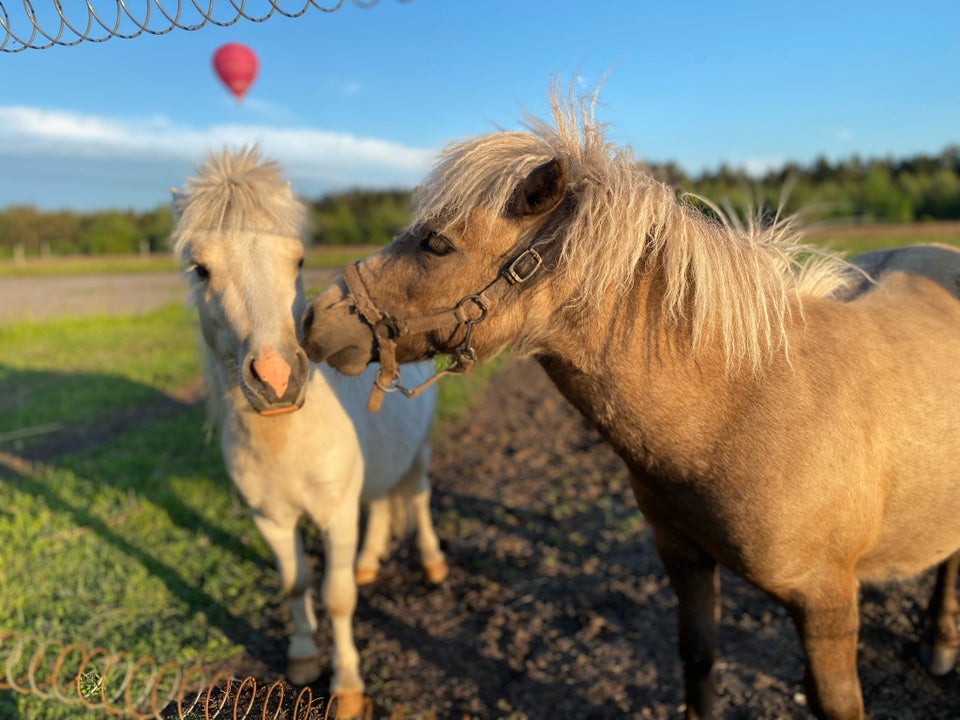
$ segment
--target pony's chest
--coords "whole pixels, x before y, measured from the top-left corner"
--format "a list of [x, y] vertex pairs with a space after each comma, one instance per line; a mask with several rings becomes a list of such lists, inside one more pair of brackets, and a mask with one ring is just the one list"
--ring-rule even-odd
[[362, 462], [355, 438], [351, 445], [351, 438], [311, 437], [307, 434], [274, 419], [266, 419], [264, 428], [252, 427], [236, 421], [225, 423], [221, 437], [221, 450], [231, 480], [251, 507], [261, 510], [284, 508], [286, 512], [304, 512], [308, 502], [311, 508], [321, 507], [334, 508], [346, 500], [357, 501], [362, 481]]

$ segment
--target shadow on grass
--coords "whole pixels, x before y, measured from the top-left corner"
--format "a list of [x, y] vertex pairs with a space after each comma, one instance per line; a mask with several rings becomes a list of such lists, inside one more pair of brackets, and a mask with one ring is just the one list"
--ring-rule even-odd
[[[202, 588], [202, 580], [185, 576], [183, 567], [162, 548], [137, 544], [116, 529], [111, 519], [91, 511], [90, 503], [101, 495], [99, 488], [162, 509], [174, 526], [243, 560], [262, 565], [264, 558], [243, 537], [215, 524], [180, 499], [169, 480], [176, 475], [206, 473], [205, 481], [222, 486], [223, 493], [230, 493], [230, 483], [222, 467], [216, 442], [207, 442], [200, 387], [178, 399], [149, 387], [110, 375], [0, 370], [0, 395], [9, 407], [18, 396], [21, 401], [54, 388], [64, 397], [67, 410], [62, 421], [48, 416], [29, 428], [0, 427], [0, 478], [7, 487], [38, 498], [53, 512], [67, 517], [71, 526], [96, 537], [135, 562], [164, 583], [171, 596], [181, 601], [192, 615], [202, 615], [232, 643], [256, 653], [261, 631], [230, 610], [224, 599], [215, 597]], [[72, 493], [46, 480], [50, 470], [70, 471], [89, 492]], [[92, 414], [92, 419], [81, 421], [69, 416], [70, 409], [93, 403], [106, 396], [122, 401]], [[15, 591], [16, 583], [9, 583], [2, 594]]]

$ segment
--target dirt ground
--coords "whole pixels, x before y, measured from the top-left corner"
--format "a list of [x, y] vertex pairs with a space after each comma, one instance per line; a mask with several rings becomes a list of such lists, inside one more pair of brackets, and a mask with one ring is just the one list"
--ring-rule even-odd
[[[447, 581], [436, 588], [426, 583], [410, 542], [399, 546], [374, 585], [362, 588], [354, 626], [364, 674], [379, 719], [402, 705], [407, 717], [472, 718], [556, 719], [675, 718], [682, 715], [682, 681], [675, 648], [675, 600], [633, 499], [624, 465], [560, 396], [534, 360], [512, 360], [461, 422], [439, 429], [432, 466], [435, 520], [452, 571]], [[722, 574], [718, 716], [726, 718], [808, 718], [802, 684], [802, 657], [793, 627], [780, 608], [729, 573]], [[918, 580], [863, 592], [859, 668], [870, 718], [960, 718], [960, 676], [933, 679], [919, 666], [917, 639], [933, 577], [928, 574]], [[278, 601], [267, 607], [263, 634], [250, 639], [245, 655], [229, 666], [239, 676], [254, 674], [260, 682], [280, 679], [285, 657], [285, 607]], [[326, 625], [317, 637], [326, 656], [332, 650]], [[323, 675], [314, 692], [324, 694], [330, 675]], [[311, 555], [320, 563], [319, 543], [310, 540]]]

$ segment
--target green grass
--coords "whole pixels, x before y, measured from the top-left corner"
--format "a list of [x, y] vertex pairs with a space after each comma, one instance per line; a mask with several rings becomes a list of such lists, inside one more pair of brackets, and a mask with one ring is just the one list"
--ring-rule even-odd
[[[276, 590], [270, 555], [226, 477], [216, 444], [206, 441], [203, 404], [172, 417], [162, 418], [124, 433], [105, 445], [51, 464], [4, 462], [0, 468], [0, 626], [64, 644], [72, 642], [182, 663], [215, 662], [236, 655], [257, 627], [260, 607]], [[176, 306], [137, 317], [99, 318], [22, 324], [0, 329], [0, 434], [48, 424], [88, 427], [111, 411], [139, 406], [198, 380], [197, 325], [190, 312]], [[47, 718], [103, 717], [103, 713], [0, 691], [0, 717]], [[0, 451], [30, 449], [28, 440], [0, 442]]]
[[[502, 368], [504, 356], [502, 355], [492, 361], [474, 367], [462, 375], [449, 375], [438, 381], [438, 399], [437, 406], [435, 432], [442, 432], [444, 424], [458, 420], [476, 399], [489, 380]], [[438, 360], [438, 367], [443, 366], [443, 361]]]
[[855, 227], [817, 230], [809, 236], [810, 241], [850, 256], [869, 251], [923, 243], [941, 243], [960, 247], [960, 223], [930, 223], [899, 226]]
[[56, 425], [66, 427], [93, 422], [112, 410], [145, 402], [161, 393], [168, 393], [184, 386], [199, 375], [198, 333], [192, 312], [180, 306], [171, 307], [136, 317], [71, 319], [40, 323], [28, 322], [0, 328], [0, 415], [0, 450], [6, 449], [3, 441]]
[[[203, 404], [124, 432], [109, 443], [50, 464], [21, 462], [1, 453], [28, 452], [46, 436], [9, 438], [25, 428], [89, 426], [110, 413], [142, 405], [198, 381], [200, 370], [196, 321], [192, 311], [176, 306], [134, 317], [88, 318], [0, 327], [0, 627], [64, 645], [74, 643], [185, 664], [222, 662], [242, 652], [246, 640], [258, 632], [263, 604], [278, 601], [278, 587], [271, 556], [224, 471], [217, 444], [206, 440]], [[0, 716], [29, 720], [104, 718], [103, 712], [0, 689]], [[488, 365], [466, 376], [441, 380], [439, 433], [444, 421], [456, 417], [494, 370]], [[10, 645], [0, 641], [0, 682]], [[96, 689], [96, 667], [83, 681], [92, 693]], [[49, 671], [55, 653], [41, 666]], [[19, 675], [28, 660], [16, 664]]]

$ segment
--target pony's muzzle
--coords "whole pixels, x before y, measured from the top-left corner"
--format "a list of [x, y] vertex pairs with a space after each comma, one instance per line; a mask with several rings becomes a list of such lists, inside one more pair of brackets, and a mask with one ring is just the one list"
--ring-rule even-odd
[[304, 403], [309, 370], [309, 364], [305, 352], [299, 347], [294, 350], [290, 363], [281, 352], [274, 349], [262, 350], [256, 354], [248, 353], [244, 358], [241, 368], [241, 388], [251, 405], [259, 414], [268, 416], [297, 411]]
[[302, 319], [302, 345], [311, 360], [318, 363], [325, 362], [346, 375], [359, 375], [374, 358], [375, 343], [372, 330], [360, 317], [352, 301], [340, 283], [334, 283], [314, 300], [306, 310]]

